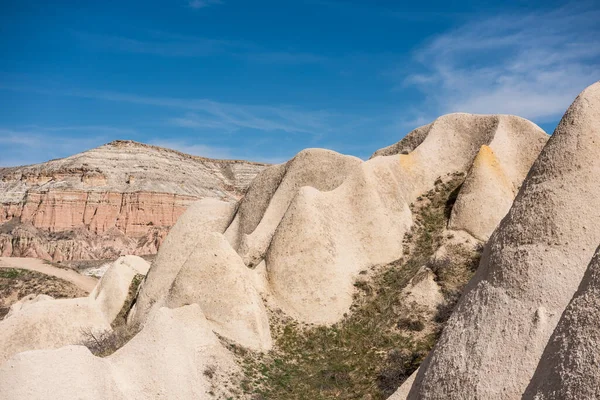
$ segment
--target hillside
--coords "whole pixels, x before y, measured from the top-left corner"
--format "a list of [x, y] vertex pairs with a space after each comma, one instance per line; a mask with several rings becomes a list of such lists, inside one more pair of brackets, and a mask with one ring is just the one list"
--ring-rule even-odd
[[[596, 178], [600, 172], [600, 82], [582, 92], [566, 112], [552, 137], [524, 118], [504, 115], [448, 114], [408, 134], [403, 141], [379, 151], [368, 161], [322, 149], [305, 149], [285, 164], [270, 166], [259, 173], [237, 204], [212, 198], [201, 199], [190, 206], [171, 229], [151, 266], [136, 256], [123, 257], [112, 264], [89, 298], [25, 302], [0, 325], [0, 392], [10, 399], [40, 399], [49, 391], [63, 398], [273, 399], [565, 399], [598, 398], [598, 302], [599, 186]], [[22, 337], [34, 324], [36, 333]]]
[[176, 151], [129, 141], [115, 141], [100, 147], [65, 158], [23, 167], [0, 168], [0, 255], [36, 257], [56, 261], [76, 259], [94, 259], [115, 258], [123, 254], [154, 254], [168, 230], [193, 201], [207, 197], [235, 203], [241, 197], [256, 174], [267, 166], [263, 164], [234, 160], [218, 160], [192, 156]]

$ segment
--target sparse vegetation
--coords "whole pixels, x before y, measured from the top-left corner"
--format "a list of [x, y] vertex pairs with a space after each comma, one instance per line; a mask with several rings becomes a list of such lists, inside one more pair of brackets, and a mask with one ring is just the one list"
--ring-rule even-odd
[[88, 329], [82, 331], [82, 335], [84, 338], [81, 344], [87, 347], [95, 356], [102, 357], [107, 357], [122, 347], [128, 342], [139, 332], [139, 328], [136, 326], [126, 324], [114, 327], [112, 331], [103, 331], [99, 332]]
[[[242, 390], [256, 399], [383, 399], [388, 397], [418, 366], [434, 344], [440, 332], [438, 324], [402, 302], [402, 291], [421, 266], [427, 264], [444, 239], [443, 234], [449, 215], [449, 211], [464, 178], [462, 173], [436, 180], [436, 188], [421, 196], [411, 208], [415, 216], [414, 228], [404, 238], [404, 257], [387, 265], [374, 268], [367, 274], [363, 272], [355, 284], [356, 292], [351, 311], [342, 321], [331, 326], [304, 326], [274, 313], [271, 318], [276, 345], [268, 354], [256, 354], [235, 346], [230, 346], [240, 358], [245, 374], [242, 383]], [[447, 284], [448, 290], [452, 287], [449, 276], [457, 268], [452, 261], [441, 273], [440, 284]], [[468, 277], [464, 273], [456, 280], [462, 282]]]
[[71, 298], [85, 296], [86, 293], [71, 283], [56, 277], [33, 271], [15, 268], [0, 268], [0, 319], [3, 319], [8, 312], [12, 304], [25, 296], [32, 294], [43, 294], [51, 296], [55, 298]]
[[132, 280], [130, 284], [127, 297], [123, 304], [123, 306], [115, 319], [110, 325], [114, 328], [123, 325], [127, 324], [127, 316], [133, 305], [140, 285], [146, 276], [140, 274], [136, 274]]
[[127, 324], [127, 316], [132, 307], [140, 285], [145, 276], [137, 273], [130, 284], [127, 297], [119, 313], [115, 319], [111, 324], [112, 330], [96, 332], [89, 329], [82, 331], [83, 337], [82, 345], [84, 345], [95, 355], [101, 357], [105, 357], [112, 354], [128, 342], [140, 331], [140, 327], [136, 325]]
[[461, 246], [455, 245], [449, 245], [447, 250], [453, 257], [448, 256], [438, 259], [431, 259], [427, 265], [433, 272], [444, 296], [444, 302], [439, 305], [435, 319], [437, 323], [443, 324], [447, 321], [455, 307], [467, 282], [471, 279], [478, 266], [483, 248], [479, 245], [474, 251], [470, 251]]

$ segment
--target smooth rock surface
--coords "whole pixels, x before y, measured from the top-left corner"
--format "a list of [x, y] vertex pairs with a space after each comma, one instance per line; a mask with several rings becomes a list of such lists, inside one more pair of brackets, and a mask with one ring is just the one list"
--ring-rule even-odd
[[472, 166], [454, 204], [448, 226], [450, 229], [463, 230], [480, 240], [487, 241], [494, 230], [510, 208], [516, 194], [517, 190], [507, 176], [491, 148], [483, 144]]
[[114, 354], [106, 358], [96, 358], [83, 346], [69, 346], [56, 350], [31, 351], [16, 355], [0, 366], [0, 393], [7, 399], [19, 399], [36, 400], [47, 399], [49, 394], [58, 399], [174, 399], [234, 398], [224, 384], [231, 376], [239, 371], [231, 354], [221, 344], [210, 328], [198, 305], [190, 305], [172, 310], [164, 308], [158, 311], [140, 333]]
[[[359, 271], [374, 265], [388, 263], [402, 256], [402, 238], [413, 222], [409, 206], [418, 196], [431, 189], [438, 178], [469, 171], [482, 145], [489, 145], [501, 162], [516, 165], [505, 169], [510, 182], [517, 188], [548, 137], [538, 126], [524, 119], [511, 116], [451, 114], [439, 118], [424, 128], [428, 134], [419, 134], [423, 141], [409, 154], [378, 156], [350, 168], [340, 186], [324, 191], [304, 181], [301, 185], [291, 185], [296, 191], [289, 205], [280, 208], [284, 213], [270, 214], [266, 224], [276, 228], [267, 248], [265, 260], [271, 292], [279, 305], [286, 313], [299, 320], [310, 323], [329, 324], [338, 321], [348, 309], [352, 301], [353, 284]], [[269, 235], [264, 235], [254, 250], [249, 240], [246, 247], [241, 246], [244, 261], [251, 266], [258, 262]]]

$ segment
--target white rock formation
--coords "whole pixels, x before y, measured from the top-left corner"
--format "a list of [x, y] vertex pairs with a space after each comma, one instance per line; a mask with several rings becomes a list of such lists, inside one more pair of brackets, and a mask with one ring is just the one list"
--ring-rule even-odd
[[193, 252], [182, 266], [171, 287], [165, 302], [169, 308], [175, 308], [183, 305], [197, 303], [210, 322], [215, 332], [234, 341], [243, 346], [259, 350], [266, 350], [271, 347], [272, 342], [267, 314], [262, 300], [253, 284], [252, 278], [253, 272], [245, 266], [238, 254], [234, 251], [225, 238], [220, 233], [212, 233], [205, 236], [201, 245]]
[[95, 399], [194, 399], [217, 398], [234, 398], [223, 383], [234, 373], [239, 372], [231, 354], [221, 344], [210, 328], [198, 305], [191, 305], [172, 310], [165, 308], [160, 309], [146, 325], [143, 330], [122, 348], [107, 358], [94, 357], [87, 348], [80, 346], [69, 346], [56, 350], [31, 351], [17, 354], [0, 366], [0, 393], [4, 399], [22, 399], [37, 400], [47, 399], [50, 394], [53, 398], [68, 400]]
[[590, 263], [578, 289], [562, 316], [539, 362], [535, 373], [523, 397], [524, 400], [565, 400], [600, 399], [600, 247]]
[[397, 391], [392, 394], [387, 400], [406, 400], [408, 396], [409, 392], [418, 373], [420, 369], [418, 369], [410, 375], [403, 384], [399, 387]]
[[444, 299], [440, 288], [435, 279], [435, 274], [428, 268], [422, 267], [409, 282], [402, 292], [405, 297], [403, 301], [407, 304], [411, 304], [414, 303], [419, 306], [423, 307], [431, 312], [435, 311], [439, 304], [443, 303]]
[[30, 304], [0, 322], [0, 364], [14, 354], [25, 351], [39, 349], [51, 349], [82, 342], [84, 337], [84, 331], [98, 332], [112, 329], [109, 323], [100, 310], [91, 299], [87, 298], [47, 300]]
[[509, 210], [518, 190], [508, 178], [496, 156], [490, 147], [483, 145], [476, 158], [459, 193], [456, 201], [453, 207], [449, 224], [449, 229], [463, 230], [480, 240], [487, 241], [494, 230]]
[[[438, 178], [471, 170], [475, 182], [476, 169], [471, 167], [477, 154], [490, 149], [513, 188], [519, 187], [533, 161], [547, 139], [547, 135], [533, 123], [513, 116], [451, 114], [413, 132], [404, 143], [391, 146], [367, 162], [325, 150], [307, 149], [285, 164], [268, 168], [255, 179], [243, 200], [237, 205], [205, 199], [192, 205], [169, 232], [144, 282], [127, 320], [132, 324], [141, 324], [145, 328], [130, 342], [107, 359], [97, 359], [82, 348], [69, 347], [58, 350], [29, 352], [14, 356], [0, 368], [0, 392], [6, 391], [13, 398], [39, 398], [45, 394], [33, 382], [41, 382], [60, 398], [73, 398], [69, 390], [69, 379], [81, 379], [77, 384], [82, 398], [93, 398], [104, 392], [114, 398], [197, 398], [205, 395], [208, 383], [202, 369], [211, 364], [233, 368], [232, 355], [223, 349], [214, 333], [252, 349], [265, 350], [272, 346], [268, 320], [262, 297], [269, 298], [273, 306], [302, 322], [328, 324], [337, 322], [350, 308], [356, 278], [362, 269], [396, 260], [403, 254], [402, 238], [413, 222], [409, 205], [420, 195], [433, 188]], [[105, 322], [118, 310], [111, 298], [123, 296], [125, 285], [111, 285], [130, 275], [131, 271], [107, 272], [106, 280], [86, 301], [95, 303], [94, 309]], [[439, 300], [427, 275], [421, 283], [414, 282], [413, 292], [427, 292], [428, 296], [415, 296], [416, 300], [432, 305]], [[67, 370], [67, 363], [51, 364], [58, 357], [77, 365], [77, 371]], [[48, 343], [42, 348], [53, 348], [62, 344]], [[35, 304], [55, 303], [50, 300]], [[19, 317], [19, 312], [7, 320]]]
[[[268, 226], [277, 226], [267, 248], [265, 259], [271, 291], [280, 307], [291, 316], [304, 322], [327, 324], [339, 320], [348, 309], [352, 301], [353, 283], [359, 271], [373, 265], [387, 263], [399, 258], [402, 253], [402, 237], [413, 222], [408, 205], [418, 196], [433, 187], [436, 178], [458, 172], [467, 173], [482, 145], [488, 145], [503, 164], [516, 164], [504, 169], [508, 178], [517, 188], [548, 136], [531, 122], [513, 116], [484, 116], [465, 114], [451, 114], [438, 119], [426, 128], [427, 134], [415, 150], [406, 155], [380, 156], [354, 166], [348, 171], [346, 179], [337, 187], [324, 192], [312, 186], [297, 187], [296, 193], [287, 207], [280, 207], [284, 212], [279, 222], [267, 211], [264, 218], [269, 217]], [[258, 263], [268, 235], [261, 235], [259, 252], [253, 253], [241, 245], [242, 253], [254, 255], [244, 258], [250, 266]], [[245, 224], [245, 215], [235, 215], [241, 227]]]
[[52, 349], [71, 344], [80, 344], [85, 338], [86, 332], [98, 333], [111, 330], [111, 324], [122, 308], [126, 300], [131, 282], [136, 274], [141, 274], [148, 270], [149, 266], [146, 261], [136, 256], [125, 256], [116, 260], [88, 297], [71, 299], [55, 299], [39, 296], [32, 299], [27, 298], [22, 300], [11, 308], [11, 312], [4, 320], [0, 321], [0, 364], [12, 355], [23, 351], [39, 349]]
[[362, 161], [355, 157], [343, 155], [332, 151], [321, 149], [307, 149], [302, 151], [285, 164], [268, 168], [265, 173], [261, 173], [251, 185], [245, 198], [240, 202], [239, 209], [233, 222], [227, 229], [226, 236], [242, 257], [247, 266], [255, 266], [264, 258], [268, 247], [278, 226], [292, 202], [302, 187], [307, 186], [325, 192], [337, 188]]
[[30, 294], [23, 297], [16, 302], [10, 306], [9, 312], [6, 314], [5, 319], [27, 308], [31, 305], [41, 301], [54, 300], [54, 298], [50, 296], [42, 294], [37, 295], [35, 294]]
[[138, 323], [144, 323], [149, 314], [163, 306], [173, 308], [188, 304], [199, 304], [214, 330], [220, 334], [244, 346], [259, 350], [270, 349], [272, 342], [267, 315], [262, 300], [253, 284], [252, 271], [245, 266], [240, 257], [221, 234], [230, 222], [235, 209], [230, 203], [222, 202], [212, 199], [204, 199], [191, 206], [177, 223], [167, 237], [140, 292], [131, 319]]
[[147, 261], [137, 256], [128, 255], [119, 258], [109, 267], [94, 289], [89, 296], [100, 309], [107, 321], [111, 323], [117, 316], [121, 310], [128, 296], [131, 283], [136, 275], [146, 275], [150, 267]]
[[[600, 124], [600, 82], [582, 92], [566, 112], [555, 132], [533, 165], [511, 209], [489, 241], [477, 273], [469, 284], [434, 349], [421, 366], [408, 399], [513, 399], [521, 396], [533, 374], [544, 349], [561, 315], [577, 288], [600, 239], [600, 216], [597, 205], [600, 200]], [[500, 160], [503, 154], [493, 149]]]

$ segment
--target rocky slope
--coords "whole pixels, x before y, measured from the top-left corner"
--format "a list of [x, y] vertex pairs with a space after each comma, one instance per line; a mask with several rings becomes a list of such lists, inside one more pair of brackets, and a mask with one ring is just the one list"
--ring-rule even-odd
[[[37, 392], [27, 382], [34, 376], [52, 386], [52, 391], [68, 398], [72, 393], [65, 375], [87, 383], [89, 376], [75, 377], [83, 370], [93, 370], [104, 388], [93, 385], [86, 392], [93, 398], [101, 389], [119, 399], [132, 394], [149, 399], [166, 394], [168, 398], [187, 398], [210, 391], [210, 382], [200, 376], [209, 359], [229, 368], [241, 350], [282, 356], [274, 367], [279, 369], [282, 363], [297, 364], [305, 361], [285, 354], [286, 345], [294, 347], [307, 334], [312, 344], [337, 339], [346, 343], [364, 339], [366, 320], [394, 304], [406, 320], [399, 298], [411, 303], [410, 312], [430, 318], [445, 295], [455, 296], [454, 264], [442, 262], [458, 247], [479, 242], [468, 233], [465, 215], [485, 216], [483, 236], [501, 221], [530, 168], [549, 137], [538, 126], [522, 118], [500, 115], [453, 114], [441, 117], [367, 161], [321, 149], [306, 149], [285, 164], [269, 167], [259, 174], [238, 204], [207, 198], [189, 208], [168, 234], [128, 314], [128, 324], [142, 328], [138, 336], [104, 361], [76, 348], [16, 354], [9, 348], [3, 353], [8, 360], [0, 372], [0, 389], [14, 396]], [[370, 360], [365, 370], [369, 380], [374, 378], [375, 362], [385, 363], [387, 347], [376, 347], [389, 340], [400, 346], [411, 339], [424, 344], [432, 333], [429, 326], [420, 334], [407, 339], [406, 328], [391, 326], [391, 332], [380, 330], [380, 324], [369, 332], [371, 342], [362, 349], [366, 354], [349, 351], [340, 363], [347, 366], [348, 357], [361, 356]], [[324, 374], [336, 376], [339, 364], [320, 372], [318, 365], [324, 362], [322, 354], [309, 362], [315, 373], [303, 375], [305, 369], [284, 371], [281, 378], [305, 384]], [[167, 359], [169, 373], [147, 373], [158, 361], [156, 357], [140, 358], [138, 347], [146, 344], [145, 354], [152, 354], [170, 343], [179, 343]], [[304, 398], [319, 395], [339, 399], [338, 388], [327, 389], [317, 380], [315, 393], [311, 387], [299, 388], [284, 398]], [[276, 382], [269, 382], [270, 366], [264, 365], [258, 386], [248, 385], [237, 397], [256, 395]], [[461, 206], [454, 217], [453, 232], [446, 231], [446, 211], [451, 212], [454, 199]], [[76, 371], [67, 369], [68, 364], [46, 367], [58, 356], [82, 367]], [[356, 290], [383, 283], [387, 290], [373, 289], [362, 301]], [[439, 265], [422, 269], [423, 263], [434, 255], [440, 259]], [[16, 314], [8, 320], [13, 328], [29, 316]], [[302, 332], [290, 344], [285, 333], [298, 329]], [[489, 194], [477, 202], [471, 200], [474, 193]], [[47, 330], [61, 328], [45, 320]], [[282, 398], [283, 393], [272, 390], [272, 398]], [[136, 365], [133, 375], [122, 367]], [[20, 350], [32, 345], [25, 341], [18, 344]], [[45, 343], [49, 349], [66, 343]], [[385, 293], [392, 295], [381, 302], [377, 299]], [[488, 184], [486, 176], [501, 177]], [[385, 335], [386, 341], [378, 341], [376, 335]], [[496, 192], [495, 182], [503, 186]], [[212, 332], [222, 340], [215, 342]], [[207, 343], [197, 342], [202, 335]]]
[[[582, 298], [593, 299], [597, 292], [591, 290], [595, 267], [583, 278], [600, 240], [600, 214], [597, 206], [600, 199], [600, 186], [597, 179], [600, 173], [600, 84], [596, 83], [582, 92], [568, 109], [557, 128], [531, 169], [509, 212], [488, 242], [479, 269], [467, 288], [436, 346], [420, 368], [407, 399], [519, 399], [530, 384], [526, 398], [548, 399], [581, 398], [597, 398], [597, 387], [589, 386], [590, 379], [598, 378], [595, 371], [584, 371], [597, 350], [593, 335], [586, 338], [592, 344], [585, 344], [576, 336], [590, 328], [586, 318], [592, 317], [582, 306]], [[544, 376], [552, 378], [552, 382], [542, 382]], [[575, 320], [581, 311], [586, 317]], [[563, 314], [571, 300], [571, 309]], [[554, 331], [551, 345], [546, 346]], [[555, 330], [562, 315], [562, 324]], [[576, 353], [567, 354], [570, 347]]]
[[[600, 215], [597, 207], [600, 196], [600, 82], [582, 92], [567, 111], [551, 139], [533, 123], [514, 116], [450, 114], [410, 133], [405, 140], [379, 151], [367, 162], [326, 150], [308, 148], [286, 163], [262, 170], [239, 203], [204, 198], [187, 209], [168, 234], [134, 300], [127, 306], [105, 302], [109, 296], [91, 296], [85, 299], [41, 301], [14, 313], [0, 323], [0, 389], [5, 398], [42, 399], [49, 391], [63, 398], [218, 398], [384, 398], [399, 387], [393, 399], [573, 399], [598, 397], [598, 356], [598, 254]], [[118, 329], [109, 325], [119, 307], [135, 337], [114, 352], [100, 359], [82, 346], [72, 327], [83, 326], [113, 335]], [[95, 293], [115, 291], [123, 295], [131, 274], [122, 279], [103, 279]], [[470, 252], [488, 239], [479, 262]], [[36, 322], [36, 334], [18, 335]]]
[[267, 165], [237, 160], [216, 160], [193, 156], [171, 150], [129, 141], [115, 141], [101, 147], [65, 158], [35, 165], [0, 169], [0, 255], [36, 257], [55, 260], [114, 258], [122, 254], [148, 254], [155, 253], [167, 231], [193, 201], [207, 197], [233, 202], [240, 198], [252, 180]]

